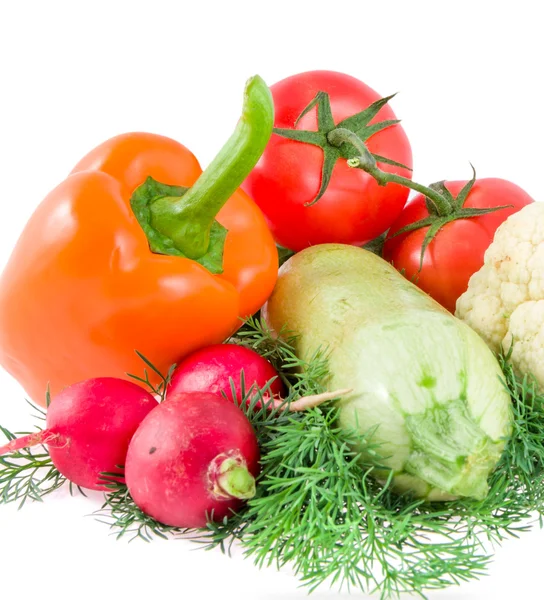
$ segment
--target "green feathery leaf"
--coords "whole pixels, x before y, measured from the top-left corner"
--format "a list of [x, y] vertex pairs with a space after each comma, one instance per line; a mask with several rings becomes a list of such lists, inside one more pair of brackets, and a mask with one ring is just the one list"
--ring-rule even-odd
[[[490, 492], [484, 500], [463, 499], [444, 503], [427, 503], [408, 494], [398, 495], [391, 490], [392, 473], [380, 464], [380, 448], [373, 440], [373, 431], [358, 435], [358, 447], [364, 446], [364, 452], [354, 452], [354, 432], [341, 429], [337, 423], [338, 410], [333, 401], [303, 412], [289, 413], [288, 404], [303, 395], [323, 392], [328, 377], [326, 352], [321, 352], [305, 363], [293, 353], [293, 338], [283, 331], [284, 338], [274, 335], [262, 320], [250, 318], [231, 341], [254, 349], [274, 363], [289, 391], [284, 406], [273, 408], [267, 395], [271, 381], [262, 390], [244, 389], [239, 405], [253, 424], [260, 442], [262, 472], [258, 478], [257, 493], [240, 512], [215, 524], [211, 519], [206, 529], [189, 531], [163, 526], [145, 516], [134, 504], [125, 487], [116, 483], [103, 508], [111, 516], [109, 523], [119, 536], [129, 532], [140, 538], [184, 536], [200, 543], [207, 549], [218, 547], [227, 554], [236, 542], [258, 566], [290, 566], [310, 591], [325, 583], [377, 593], [383, 599], [413, 592], [425, 598], [425, 593], [482, 577], [492, 557], [491, 547], [530, 529], [536, 518], [544, 516], [544, 397], [531, 377], [517, 377], [507, 357], [500, 357], [505, 385], [511, 395], [514, 414], [514, 430], [499, 463], [489, 480]], [[381, 483], [373, 476], [379, 468]]]
[[[57, 470], [44, 446], [37, 446], [42, 450], [30, 449], [22, 449], [7, 455], [0, 456], [0, 504], [4, 503], [19, 502], [19, 509], [29, 500], [36, 501], [42, 501], [42, 497], [54, 491], [62, 486], [66, 480]], [[0, 430], [8, 442], [21, 435], [28, 435], [22, 432], [16, 434], [1, 426]]]

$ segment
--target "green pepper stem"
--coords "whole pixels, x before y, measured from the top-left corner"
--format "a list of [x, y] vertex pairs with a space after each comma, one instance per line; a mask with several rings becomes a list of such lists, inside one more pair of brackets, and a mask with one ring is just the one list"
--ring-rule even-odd
[[194, 259], [201, 258], [208, 250], [210, 242], [210, 230], [218, 212], [241, 184], [256, 164], [268, 142], [272, 132], [274, 116], [273, 102], [270, 90], [262, 79], [257, 75], [248, 80], [245, 90], [242, 115], [233, 134], [192, 187], [182, 197], [160, 197], [150, 205], [152, 227], [172, 240], [174, 246], [188, 257]]
[[388, 183], [396, 183], [402, 185], [420, 193], [427, 197], [434, 205], [439, 216], [446, 216], [452, 213], [453, 208], [446, 198], [443, 197], [439, 192], [405, 177], [392, 173], [385, 172], [378, 167], [376, 159], [372, 155], [362, 140], [353, 132], [344, 128], [336, 128], [328, 133], [327, 138], [332, 145], [338, 147], [345, 143], [351, 144], [357, 151], [360, 155], [348, 160], [348, 166], [355, 168], [359, 168], [370, 174], [381, 185], [385, 185]]

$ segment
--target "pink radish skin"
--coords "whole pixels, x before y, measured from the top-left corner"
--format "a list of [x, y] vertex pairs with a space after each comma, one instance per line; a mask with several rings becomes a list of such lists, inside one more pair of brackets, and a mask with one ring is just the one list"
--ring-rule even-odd
[[[124, 465], [130, 440], [142, 421], [159, 403], [153, 396], [134, 383], [116, 378], [105, 377], [86, 380], [67, 387], [54, 397], [47, 411], [45, 430], [14, 440], [0, 448], [0, 455], [38, 444], [45, 444], [55, 466], [62, 475], [75, 484], [88, 489], [101, 490], [106, 489], [99, 475], [105, 472], [122, 473], [116, 465]], [[121, 475], [118, 480], [124, 481]]]
[[245, 389], [247, 393], [252, 385], [262, 389], [271, 378], [276, 378], [270, 387], [270, 391], [273, 396], [278, 397], [283, 393], [284, 388], [278, 373], [269, 361], [262, 357], [256, 351], [234, 344], [220, 344], [209, 346], [190, 355], [177, 366], [173, 374], [166, 395], [184, 392], [208, 392], [218, 394], [224, 393], [229, 399], [233, 400], [231, 378], [236, 390], [237, 399], [241, 400], [241, 372], [244, 372]]
[[127, 455], [125, 472], [127, 486], [134, 501], [143, 512], [166, 525], [184, 528], [204, 527], [213, 514], [213, 520], [220, 520], [240, 508], [243, 501], [255, 494], [255, 477], [259, 470], [259, 449], [253, 428], [241, 410], [233, 403], [222, 396], [199, 392], [195, 393], [172, 393], [144, 419], [131, 441]]

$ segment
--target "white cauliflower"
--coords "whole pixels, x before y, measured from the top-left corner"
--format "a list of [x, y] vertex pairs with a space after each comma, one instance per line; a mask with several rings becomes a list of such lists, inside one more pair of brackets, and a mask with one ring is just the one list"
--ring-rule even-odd
[[508, 351], [512, 345], [512, 364], [522, 374], [529, 373], [535, 376], [544, 391], [544, 202], [534, 202], [510, 216], [497, 230], [493, 241], [485, 253], [484, 266], [471, 277], [467, 291], [457, 300], [456, 315], [483, 337], [493, 351]]

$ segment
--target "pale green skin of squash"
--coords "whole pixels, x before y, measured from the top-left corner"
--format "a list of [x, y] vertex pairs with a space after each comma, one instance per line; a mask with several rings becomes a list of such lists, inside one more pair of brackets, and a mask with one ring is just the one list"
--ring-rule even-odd
[[[395, 472], [393, 483], [397, 492], [409, 491], [428, 500], [447, 500], [462, 496], [483, 499], [488, 493], [487, 479], [499, 460], [511, 431], [512, 417], [511, 399], [502, 382], [502, 373], [496, 358], [477, 334], [401, 275], [383, 259], [361, 248], [337, 244], [325, 244], [309, 248], [295, 255], [281, 267], [277, 286], [261, 313], [271, 329], [277, 333], [284, 327], [297, 336], [296, 353], [307, 361], [318, 349], [327, 350], [330, 377], [326, 383], [328, 390], [347, 388], [354, 391], [339, 401], [341, 426], [363, 432], [376, 428], [372, 439], [380, 444], [381, 463]], [[384, 471], [376, 476], [385, 478]]]

